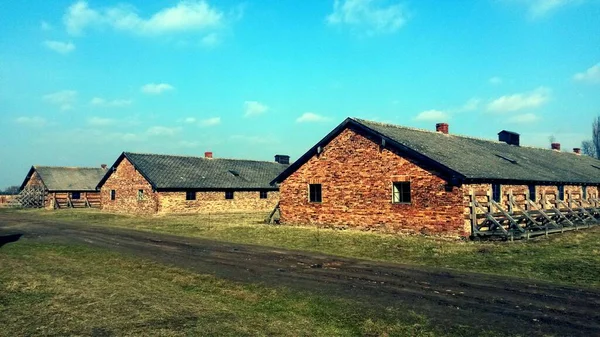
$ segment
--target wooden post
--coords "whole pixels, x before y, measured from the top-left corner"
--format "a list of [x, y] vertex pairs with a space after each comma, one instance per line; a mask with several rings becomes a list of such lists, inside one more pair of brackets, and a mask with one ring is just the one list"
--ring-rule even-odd
[[472, 188], [471, 188], [469, 193], [470, 197], [470, 205], [471, 235], [475, 235], [477, 231], [477, 215], [475, 203], [475, 197], [476, 199], [475, 193], [474, 193]]

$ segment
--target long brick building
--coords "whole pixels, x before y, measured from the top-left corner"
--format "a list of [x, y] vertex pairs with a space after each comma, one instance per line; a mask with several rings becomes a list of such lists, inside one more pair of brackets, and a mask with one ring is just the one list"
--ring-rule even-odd
[[96, 186], [106, 173], [106, 164], [101, 167], [96, 168], [70, 167], [32, 166], [20, 187], [23, 197], [28, 199], [23, 201], [26, 207], [43, 207], [51, 209], [60, 208], [85, 207], [100, 208], [100, 193], [96, 190]]
[[289, 156], [277, 155], [275, 162], [213, 158], [211, 152], [206, 152], [204, 157], [180, 156], [123, 152], [97, 186], [101, 194], [102, 208], [107, 211], [149, 214], [158, 213], [202, 213], [223, 212], [268, 211], [273, 210], [279, 200], [278, 188], [269, 182], [289, 166]]
[[580, 154], [577, 148], [574, 153], [560, 152], [560, 144], [553, 144], [554, 150], [519, 146], [519, 134], [506, 131], [499, 132], [499, 141], [485, 140], [450, 134], [446, 123], [439, 123], [434, 132], [352, 118], [344, 121], [272, 181], [280, 184], [280, 210], [282, 223], [328, 225], [391, 232], [443, 233], [464, 236], [473, 234], [484, 215], [474, 214], [473, 208], [469, 207], [471, 201], [488, 195], [489, 203], [508, 209], [519, 207], [528, 210], [527, 200], [534, 200], [541, 209], [549, 209], [562, 200], [590, 200], [598, 197], [598, 187], [600, 183], [600, 161]]

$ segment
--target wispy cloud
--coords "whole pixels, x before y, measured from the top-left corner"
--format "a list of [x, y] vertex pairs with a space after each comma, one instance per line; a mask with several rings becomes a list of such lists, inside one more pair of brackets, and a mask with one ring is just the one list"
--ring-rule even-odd
[[503, 81], [504, 80], [500, 77], [496, 76], [489, 78], [488, 82], [493, 85], [498, 85], [502, 83]]
[[564, 7], [570, 6], [579, 5], [588, 1], [589, 0], [504, 0], [505, 2], [510, 3], [514, 3], [519, 4], [526, 7], [529, 15], [534, 19], [545, 17], [558, 10]]
[[600, 83], [600, 63], [599, 63], [583, 71], [585, 72], [576, 73], [573, 77], [574, 80], [579, 81], [593, 83]]
[[146, 94], [154, 95], [158, 95], [164, 92], [173, 90], [175, 89], [172, 85], [165, 83], [149, 83], [141, 87], [141, 91]]
[[280, 143], [279, 139], [278, 139], [272, 135], [251, 136], [245, 135], [232, 135], [229, 140], [236, 142], [236, 143], [253, 144], [271, 144], [269, 145]]
[[215, 33], [210, 33], [202, 38], [200, 41], [202, 46], [209, 47], [215, 47], [215, 46], [219, 45], [220, 41], [219, 35]]
[[40, 29], [43, 31], [49, 31], [53, 29], [52, 25], [45, 21], [41, 21], [40, 25]]
[[221, 122], [221, 118], [219, 117], [211, 117], [213, 118], [204, 119], [199, 121], [198, 124], [199, 126], [203, 127], [207, 127], [219, 125]]
[[330, 121], [330, 118], [311, 112], [306, 112], [296, 119], [297, 124], [298, 123], [312, 123], [325, 122]]
[[45, 118], [36, 116], [32, 117], [30, 117], [23, 116], [15, 119], [16, 123], [31, 127], [40, 127], [45, 126], [47, 122]]
[[133, 101], [129, 99], [121, 99], [107, 100], [103, 98], [98, 97], [94, 97], [90, 102], [91, 105], [105, 107], [122, 107], [131, 105]]
[[64, 42], [51, 40], [47, 40], [43, 42], [44, 46], [51, 50], [64, 55], [68, 54], [76, 49], [75, 45], [71, 42]]
[[88, 119], [88, 124], [91, 126], [99, 127], [100, 126], [108, 126], [113, 125], [117, 122], [114, 119], [98, 117], [92, 117]]
[[471, 98], [461, 106], [458, 110], [458, 112], [469, 112], [478, 110], [481, 104], [481, 99], [477, 98]]
[[539, 107], [545, 104], [550, 98], [551, 90], [542, 86], [533, 91], [528, 93], [520, 93], [502, 96], [488, 103], [487, 110], [493, 112], [509, 112], [535, 108]]
[[244, 104], [244, 109], [245, 111], [244, 116], [247, 117], [251, 117], [260, 115], [266, 113], [269, 109], [270, 108], [266, 105], [257, 101], [245, 101]]
[[43, 100], [51, 104], [59, 106], [61, 111], [65, 111], [73, 109], [73, 106], [77, 98], [77, 91], [71, 90], [64, 90], [57, 92], [53, 93], [42, 96]]
[[177, 134], [181, 131], [181, 127], [172, 127], [158, 126], [154, 126], [149, 128], [146, 132], [149, 136], [173, 136]]
[[326, 22], [330, 25], [343, 25], [348, 26], [361, 34], [372, 35], [386, 33], [393, 33], [400, 29], [408, 20], [408, 13], [404, 6], [399, 3], [390, 3], [389, 1], [375, 0], [335, 0], [333, 12], [326, 17]]
[[86, 1], [78, 1], [69, 7], [64, 15], [63, 20], [69, 34], [76, 35], [83, 34], [87, 29], [109, 27], [115, 30], [142, 35], [153, 35], [182, 32], [203, 31], [213, 28], [217, 28], [224, 24], [224, 13], [203, 0], [197, 1], [191, 0], [189, 1], [181, 1], [172, 7], [163, 8], [147, 18], [140, 17], [136, 9], [130, 5], [118, 5], [113, 7], [97, 8], [90, 7]]
[[532, 113], [527, 113], [525, 114], [517, 115], [509, 118], [507, 122], [514, 124], [526, 124], [535, 122], [539, 120], [540, 118], [536, 115]]
[[420, 113], [414, 118], [417, 121], [432, 121], [441, 122], [446, 121], [449, 117], [447, 113], [443, 111], [433, 109], [431, 110], [427, 110]]

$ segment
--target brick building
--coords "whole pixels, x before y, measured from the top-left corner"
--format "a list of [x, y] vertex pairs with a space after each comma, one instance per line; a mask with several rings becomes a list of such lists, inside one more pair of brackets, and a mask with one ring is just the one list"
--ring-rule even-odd
[[32, 166], [20, 187], [21, 193], [20, 198], [27, 198], [23, 202], [24, 206], [35, 207], [44, 207], [50, 209], [62, 208], [91, 207], [100, 208], [100, 193], [95, 189], [98, 183], [106, 173], [106, 164], [98, 168], [70, 167]]
[[434, 132], [357, 119], [348, 118], [272, 181], [280, 184], [280, 213], [282, 223], [295, 224], [312, 224], [394, 232], [440, 233], [466, 236], [474, 233], [487, 213], [474, 215], [471, 200], [487, 197], [488, 204], [507, 209], [529, 209], [528, 199], [535, 201], [540, 210], [550, 209], [562, 200], [575, 203], [597, 199], [600, 182], [600, 161], [580, 154], [577, 148], [574, 153], [560, 152], [560, 144], [553, 144], [554, 150], [519, 146], [519, 134], [506, 131], [499, 132], [499, 141], [485, 140], [450, 134], [446, 123], [438, 123]]
[[289, 156], [276, 155], [276, 162], [213, 158], [211, 152], [206, 152], [204, 157], [180, 156], [123, 152], [97, 186], [101, 192], [102, 208], [107, 211], [145, 214], [164, 213], [201, 213], [224, 212], [269, 211], [274, 209], [279, 200], [278, 187], [271, 185], [270, 181], [289, 166]]

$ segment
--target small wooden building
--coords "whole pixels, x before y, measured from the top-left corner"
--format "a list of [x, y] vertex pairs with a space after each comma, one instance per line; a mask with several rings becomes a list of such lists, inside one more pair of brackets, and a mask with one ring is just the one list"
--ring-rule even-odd
[[89, 207], [100, 208], [100, 193], [95, 189], [98, 183], [106, 173], [106, 169], [104, 164], [104, 168], [64, 167], [40, 166], [32, 166], [27, 175], [20, 188], [21, 192], [18, 198], [24, 207], [42, 207], [50, 209], [66, 208]]
[[467, 236], [501, 235], [508, 236], [561, 230], [598, 223], [600, 216], [598, 198], [600, 179], [600, 160], [580, 155], [578, 148], [573, 152], [560, 152], [560, 144], [552, 144], [552, 150], [520, 146], [518, 133], [501, 131], [498, 142], [450, 134], [446, 123], [438, 123], [434, 132], [352, 118], [348, 118], [315, 145], [272, 182], [280, 184], [280, 206], [281, 222], [292, 224], [311, 224], [393, 232], [438, 233]]
[[278, 188], [269, 183], [289, 165], [289, 156], [278, 155], [275, 162], [213, 158], [211, 152], [206, 152], [204, 157], [180, 156], [123, 152], [97, 186], [101, 192], [102, 208], [106, 211], [149, 214], [158, 213], [200, 213], [269, 211], [274, 209], [279, 200]]

